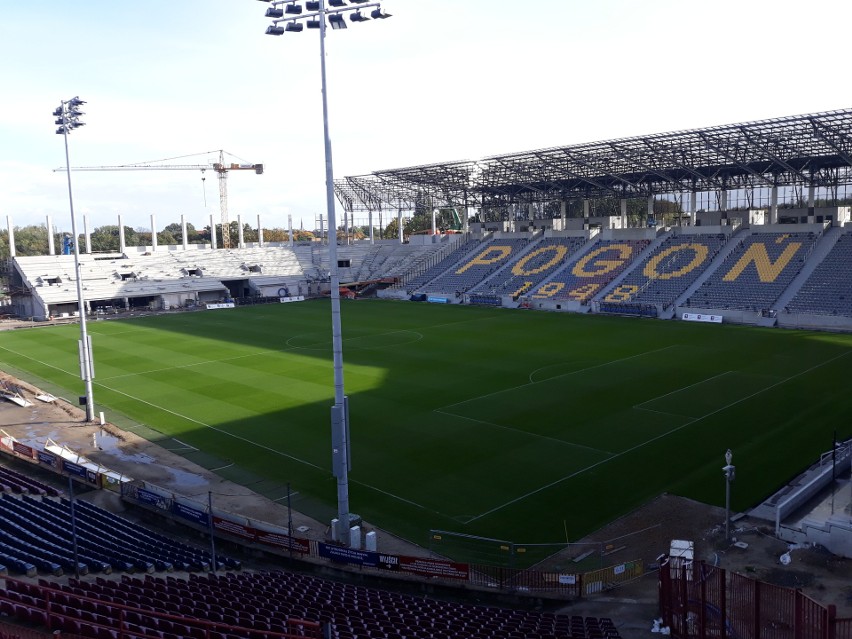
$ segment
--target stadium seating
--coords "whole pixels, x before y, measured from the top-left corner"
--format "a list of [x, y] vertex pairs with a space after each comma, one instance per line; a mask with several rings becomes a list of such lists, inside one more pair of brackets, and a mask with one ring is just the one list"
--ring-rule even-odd
[[425, 290], [424, 288], [427, 284], [441, 275], [470, 253], [482, 246], [482, 240], [478, 239], [472, 239], [471, 241], [461, 244], [442, 259], [418, 275], [408, 280], [405, 285], [409, 294], [419, 291]]
[[648, 246], [651, 240], [604, 240], [597, 243], [586, 253], [571, 261], [552, 278], [532, 291], [531, 296], [535, 299], [572, 300], [586, 303], [628, 267], [631, 262]]
[[840, 236], [836, 243], [784, 309], [789, 312], [852, 317], [852, 235], [847, 232]]
[[741, 243], [687, 301], [687, 306], [716, 309], [737, 309], [761, 312], [771, 309], [773, 304], [787, 287], [799, 271], [817, 239], [813, 232], [792, 233], [755, 233], [746, 237]]
[[530, 241], [528, 237], [520, 238], [501, 238], [493, 239], [481, 245], [478, 250], [471, 254], [466, 255], [455, 263], [447, 272], [417, 289], [420, 293], [440, 293], [467, 292], [481, 283], [504, 266], [515, 256], [520, 254]]
[[55, 497], [61, 494], [55, 488], [9, 468], [0, 466], [0, 490], [17, 494], [43, 495], [47, 495]]
[[671, 306], [707, 268], [727, 240], [724, 234], [702, 234], [697, 235], [674, 235], [668, 238], [647, 257], [635, 266], [615, 288], [602, 298], [603, 303], [622, 303], [655, 304], [665, 309]]
[[[67, 586], [40, 579], [39, 587], [12, 581], [0, 594], [0, 610], [18, 618], [41, 619], [63, 631], [100, 639], [96, 625], [114, 631], [123, 623], [125, 629], [164, 639], [174, 636], [204, 639], [205, 629], [196, 624], [200, 620], [230, 626], [220, 630], [231, 638], [261, 638], [266, 631], [293, 631], [301, 620], [330, 625], [330, 636], [336, 639], [372, 638], [391, 639], [458, 639], [619, 639], [618, 630], [609, 618], [585, 617], [453, 602], [358, 586], [290, 572], [272, 571], [268, 572], [195, 576], [185, 579], [157, 577], [85, 580], [69, 579]], [[120, 614], [110, 604], [126, 605], [135, 609]], [[63, 592], [49, 594], [43, 589], [52, 587]], [[48, 616], [47, 599], [52, 603]], [[209, 637], [218, 635], [211, 629]]]
[[518, 296], [530, 291], [566, 262], [569, 257], [581, 248], [586, 241], [586, 237], [551, 237], [538, 242], [527, 251], [513, 259], [488, 280], [473, 288], [472, 292], [480, 294], [497, 296], [508, 295]]
[[[179, 570], [207, 570], [211, 567], [209, 554], [139, 526], [82, 500], [75, 500], [74, 532], [71, 527], [71, 503], [64, 499], [35, 498], [24, 495], [20, 498], [4, 494], [0, 499], [0, 553], [35, 566], [39, 571], [51, 574], [123, 571], [139, 570], [145, 572]], [[217, 556], [222, 567], [239, 568], [239, 561], [222, 556]], [[11, 572], [28, 572], [25, 565], [10, 564], [4, 561]], [[78, 566], [74, 564], [74, 550], [71, 541], [76, 530]]]

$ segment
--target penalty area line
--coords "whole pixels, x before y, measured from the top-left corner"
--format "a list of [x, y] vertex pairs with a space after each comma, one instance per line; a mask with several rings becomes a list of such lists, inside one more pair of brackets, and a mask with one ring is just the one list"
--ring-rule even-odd
[[[637, 358], [671, 349], [680, 345], [673, 344], [668, 346], [605, 362], [584, 368], [552, 376], [543, 381], [551, 381], [560, 378], [578, 374], [592, 370], [631, 360]], [[506, 388], [439, 407], [433, 410], [441, 410], [484, 399], [537, 384], [542, 382], [529, 381], [529, 382], [512, 387]], [[531, 375], [542, 369], [537, 369], [530, 374]]]
[[851, 354], [852, 351], [848, 351], [792, 375], [742, 398], [733, 401], [728, 404], [685, 423], [673, 429], [638, 444], [607, 459], [602, 460], [526, 493], [480, 514], [470, 519], [469, 524], [561, 483], [637, 450], [677, 432], [685, 428], [777, 387]]

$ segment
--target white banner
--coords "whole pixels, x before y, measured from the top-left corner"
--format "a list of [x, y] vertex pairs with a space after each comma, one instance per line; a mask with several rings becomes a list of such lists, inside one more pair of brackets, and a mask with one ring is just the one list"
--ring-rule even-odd
[[213, 304], [206, 304], [206, 307], [208, 310], [219, 309], [235, 308], [235, 303], [215, 303]]
[[722, 323], [724, 317], [720, 315], [698, 314], [690, 313], [683, 313], [681, 318], [685, 321], [694, 321], [703, 322], [718, 323]]
[[298, 296], [282, 297], [279, 298], [280, 303], [296, 302], [300, 301], [304, 301], [305, 297], [301, 295]]

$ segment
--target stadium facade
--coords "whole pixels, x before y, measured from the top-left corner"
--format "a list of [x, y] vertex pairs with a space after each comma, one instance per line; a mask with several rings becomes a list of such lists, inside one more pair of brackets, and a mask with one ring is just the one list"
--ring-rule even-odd
[[[852, 273], [849, 188], [852, 183], [852, 109], [569, 146], [464, 161], [389, 170], [336, 180], [335, 192], [349, 219], [366, 212], [370, 228], [375, 214], [433, 211], [433, 234], [388, 240], [362, 240], [343, 246], [338, 254], [341, 282], [370, 284], [382, 297], [577, 312], [615, 313], [655, 318], [849, 330], [852, 326]], [[329, 251], [321, 241], [305, 244], [244, 244], [233, 250], [197, 245], [129, 247], [115, 254], [92, 254], [88, 246], [81, 256], [81, 272], [88, 312], [186, 307], [230, 299], [249, 302], [328, 293]], [[11, 272], [12, 312], [41, 320], [77, 312], [73, 259], [68, 254], [13, 258]], [[462, 223], [462, 234], [442, 235], [435, 225], [435, 211], [450, 208]], [[677, 212], [662, 226], [655, 212], [663, 201]], [[627, 213], [641, 201], [647, 213], [638, 222]]]

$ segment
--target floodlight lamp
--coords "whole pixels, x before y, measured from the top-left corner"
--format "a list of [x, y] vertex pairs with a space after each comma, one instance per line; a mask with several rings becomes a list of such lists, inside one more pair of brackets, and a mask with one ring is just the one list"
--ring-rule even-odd
[[320, 24], [320, 19], [318, 18], [316, 19], [311, 19], [307, 21], [307, 28], [312, 29], [319, 29], [321, 25]]
[[336, 14], [329, 17], [329, 23], [333, 30], [342, 29], [348, 28], [343, 15]]
[[272, 1], [270, 0], [258, 0], [260, 1], [269, 3], [270, 2]]
[[345, 0], [328, 0], [328, 5], [332, 7], [341, 7], [345, 6]]
[[370, 19], [365, 16], [360, 11], [356, 11], [350, 15], [350, 20], [353, 22], [362, 22], [367, 21]]
[[291, 22], [286, 25], [286, 29], [284, 29], [288, 32], [301, 32], [304, 28], [302, 23]]
[[319, 0], [307, 0], [305, 4], [306, 11], [313, 12], [319, 11], [320, 5]]
[[61, 126], [56, 130], [56, 134], [60, 134], [61, 135], [65, 133], [65, 130], [63, 126]]
[[384, 13], [380, 7], [375, 9], [371, 13], [371, 17], [374, 19], [384, 19], [389, 17], [393, 14]]
[[290, 14], [301, 14], [303, 9], [301, 5], [297, 4], [287, 4], [285, 8], [285, 13]]
[[286, 28], [275, 25], [270, 25], [266, 30], [266, 35], [274, 35], [279, 36], [284, 34]]
[[284, 14], [284, 10], [280, 8], [274, 7], [269, 7], [265, 13], [265, 17], [276, 19], [274, 18], [282, 18]]
[[82, 100], [77, 97], [73, 97], [69, 102], [70, 106], [73, 108], [80, 106], [86, 103], [86, 102]]
[[61, 106], [55, 109], [52, 114], [53, 116], [57, 116], [58, 117], [63, 115], [62, 108]]
[[361, 4], [366, 2], [369, 0], [349, 0], [351, 4]]
[[55, 124], [58, 125], [63, 125], [64, 123], [64, 119], [60, 117], [55, 120]]

